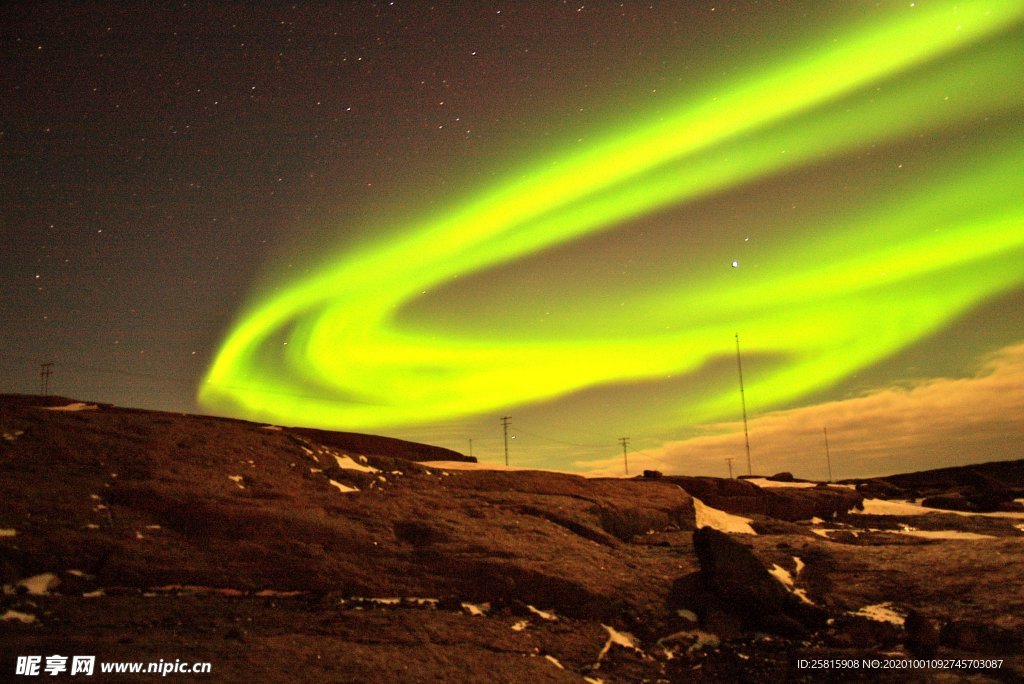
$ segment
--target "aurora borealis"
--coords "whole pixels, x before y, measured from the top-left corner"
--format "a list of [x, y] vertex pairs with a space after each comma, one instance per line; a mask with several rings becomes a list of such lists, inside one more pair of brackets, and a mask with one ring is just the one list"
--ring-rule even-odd
[[[260, 251], [246, 236], [262, 218], [242, 186], [206, 199], [235, 207], [194, 253], [233, 293], [214, 314], [203, 314], [206, 368], [195, 367], [197, 404], [207, 411], [268, 422], [394, 434], [460, 449], [475, 438], [481, 459], [497, 457], [499, 416], [511, 414], [522, 464], [583, 470], [616, 454], [616, 437], [629, 434], [638, 448], [666, 459], [665, 444], [735, 435], [739, 407], [733, 335], [742, 343], [747, 397], [755, 422], [779, 411], [801, 411], [935, 379], [972, 379], [991, 355], [1024, 339], [1019, 307], [1024, 279], [1024, 94], [1024, 7], [1018, 2], [889, 2], [871, 8], [808, 2], [773, 8], [740, 3], [473, 8], [435, 17], [436, 7], [385, 2], [348, 10], [341, 38], [315, 27], [332, 22], [313, 16], [288, 19], [306, 31], [282, 40], [277, 63], [296, 51], [300, 58], [238, 86], [185, 83], [221, 106], [245, 96], [257, 109], [234, 105], [230, 125], [261, 120], [255, 135], [205, 158], [206, 184], [224, 183], [241, 152], [266, 139], [268, 165], [295, 165], [296, 186], [286, 204], [274, 185], [289, 169], [268, 171], [265, 201], [310, 209], [279, 211], [277, 248]], [[315, 109], [334, 96], [334, 118], [303, 118], [299, 106]], [[451, 67], [456, 53], [461, 61], [495, 55], [479, 73]], [[443, 92], [403, 103], [400, 96], [437, 81]], [[331, 173], [303, 173], [315, 159], [339, 155]], [[785, 448], [761, 442], [751, 433], [755, 462]], [[250, 47], [262, 38], [236, 27], [224, 33]], [[289, 94], [261, 104], [253, 98], [270, 86]], [[436, 125], [434, 115], [462, 102], [461, 112]], [[836, 453], [857, 452], [836, 428]], [[290, 139], [316, 131], [300, 156]], [[343, 79], [309, 56], [352, 70]], [[818, 435], [827, 416], [816, 415], [806, 430]], [[191, 301], [217, 301], [211, 289]]]
[[[926, 4], [848, 27], [829, 44], [807, 46], [772, 64], [754, 63], [743, 76], [683, 99], [678, 109], [647, 122], [601, 134], [585, 149], [556, 154], [387, 240], [345, 253], [250, 309], [224, 343], [199, 394], [206, 405], [268, 420], [358, 429], [413, 425], [504, 410], [595, 387], [691, 373], [725, 353], [733, 330], [741, 331], [749, 354], [778, 358], [748, 384], [764, 409], [776, 407], [824, 388], [926, 336], [989, 297], [1019, 287], [1024, 276], [1023, 140], [1019, 126], [1004, 120], [993, 141], [985, 130], [970, 149], [934, 154], [932, 164], [911, 183], [841, 210], [824, 228], [815, 220], [788, 226], [784, 240], [761, 240], [756, 257], [730, 270], [730, 257], [744, 246], [721, 240], [693, 264], [643, 292], [627, 292], [626, 312], [581, 294], [558, 299], [514, 301], [512, 311], [554, 306], [563, 312], [547, 332], [530, 326], [497, 337], [487, 324], [446, 326], [411, 320], [404, 313], [423, 294], [479, 272], [600, 231], [615, 230], [642, 216], [863, 150], [1019, 112], [1021, 101], [1006, 98], [1024, 78], [1024, 46], [1018, 29], [1024, 10], [1018, 3]], [[736, 389], [733, 382], [676, 398], [673, 410], [698, 422], [719, 420], [735, 411]], [[757, 237], [762, 228], [750, 223], [742, 229]]]

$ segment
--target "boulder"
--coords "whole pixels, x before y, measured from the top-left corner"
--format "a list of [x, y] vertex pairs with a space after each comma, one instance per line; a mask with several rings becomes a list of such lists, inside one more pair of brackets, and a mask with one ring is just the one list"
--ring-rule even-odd
[[906, 642], [908, 650], [914, 655], [920, 657], [929, 657], [935, 654], [940, 643], [940, 636], [939, 631], [932, 621], [916, 610], [912, 609], [908, 612], [904, 626], [906, 633]]

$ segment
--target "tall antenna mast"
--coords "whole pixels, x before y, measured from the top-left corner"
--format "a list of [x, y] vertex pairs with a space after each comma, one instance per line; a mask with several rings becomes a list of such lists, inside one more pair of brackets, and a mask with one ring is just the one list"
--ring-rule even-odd
[[823, 427], [825, 443], [827, 464], [828, 468], [828, 482], [831, 483], [833, 478], [832, 479], [832, 474], [830, 458], [830, 454], [829, 443], [828, 438], [827, 427]]
[[746, 454], [748, 469], [748, 475], [752, 475], [752, 470], [749, 439], [747, 416], [745, 401], [745, 396], [743, 379], [742, 366], [738, 333], [735, 336], [736, 341], [737, 361], [738, 367], [742, 409]]
[[511, 418], [509, 416], [505, 416], [501, 418], [502, 426], [503, 424], [504, 438], [504, 447], [505, 465], [508, 467], [509, 463], [508, 432], [509, 422]]

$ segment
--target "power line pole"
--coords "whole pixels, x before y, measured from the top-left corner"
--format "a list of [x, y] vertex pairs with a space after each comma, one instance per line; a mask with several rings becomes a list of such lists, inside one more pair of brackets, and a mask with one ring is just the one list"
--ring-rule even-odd
[[624, 464], [625, 474], [628, 475], [628, 468], [627, 449], [630, 437], [622, 437], [618, 439], [623, 449]]
[[473, 439], [471, 438], [467, 441], [469, 441], [469, 456], [473, 458]]
[[504, 438], [504, 445], [505, 465], [508, 466], [509, 462], [508, 434], [509, 422], [512, 419], [508, 416], [505, 416], [501, 418], [502, 426], [503, 424]]
[[737, 358], [741, 398], [742, 411], [744, 427], [745, 444], [748, 469], [748, 475], [752, 475], [752, 470], [750, 452], [749, 438], [746, 407], [745, 404], [745, 397], [739, 341], [737, 332], [735, 336], [736, 342]]
[[727, 457], [726, 460], [728, 465], [729, 473], [729, 479], [733, 479], [733, 470], [732, 463], [734, 459], [733, 457]]
[[44, 398], [49, 396], [48, 395], [49, 380], [52, 374], [54, 363], [50, 362], [51, 363], [40, 363], [40, 371], [41, 393]]
[[828, 470], [828, 482], [831, 483], [832, 481], [832, 474], [830, 458], [830, 453], [828, 437], [827, 426], [823, 427], [825, 443], [827, 464]]

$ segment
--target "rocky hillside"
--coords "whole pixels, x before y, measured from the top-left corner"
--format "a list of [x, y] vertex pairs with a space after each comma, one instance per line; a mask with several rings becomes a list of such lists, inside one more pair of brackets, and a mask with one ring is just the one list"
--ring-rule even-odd
[[[885, 512], [851, 488], [707, 478], [592, 479], [550, 472], [475, 470], [461, 453], [381, 437], [277, 427], [232, 420], [124, 409], [59, 399], [0, 397], [0, 640], [0, 674], [11, 676], [17, 655], [82, 654], [104, 661], [205, 661], [212, 665], [213, 681], [755, 681], [817, 681], [818, 673], [797, 667], [800, 658], [922, 653], [1003, 655], [1002, 675], [1022, 672], [1024, 604], [1011, 585], [1021, 566], [1021, 519], [936, 513], [919, 507]], [[939, 535], [954, 529], [965, 536], [951, 541]], [[978, 676], [1002, 676], [975, 668]]]

